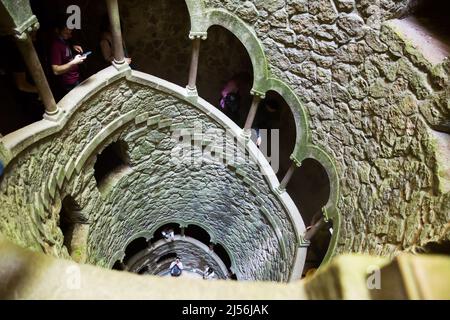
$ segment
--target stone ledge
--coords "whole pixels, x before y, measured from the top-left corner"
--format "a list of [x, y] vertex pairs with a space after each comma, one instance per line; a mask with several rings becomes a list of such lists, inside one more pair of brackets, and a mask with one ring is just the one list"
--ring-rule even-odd
[[[33, 252], [16, 246], [0, 235], [0, 269], [2, 273], [0, 277], [0, 299], [58, 299], [62, 300], [75, 299], [172, 299], [175, 295], [177, 299], [202, 300], [237, 300], [320, 299], [450, 299], [450, 290], [445, 280], [449, 278], [450, 258], [443, 256], [415, 256], [407, 255], [401, 256], [391, 263], [385, 258], [356, 255], [341, 256], [335, 259], [326, 267], [307, 279], [287, 284], [267, 282], [204, 281], [200, 280], [163, 278], [150, 276], [142, 276], [124, 272], [113, 271], [87, 265], [83, 265]], [[367, 280], [375, 268], [381, 270], [381, 288], [377, 290], [368, 289]]]

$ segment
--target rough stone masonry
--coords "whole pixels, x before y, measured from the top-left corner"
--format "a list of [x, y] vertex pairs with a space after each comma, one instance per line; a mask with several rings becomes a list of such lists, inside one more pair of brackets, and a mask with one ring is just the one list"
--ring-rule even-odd
[[391, 255], [404, 250], [414, 250], [431, 242], [450, 240], [450, 190], [442, 187], [445, 178], [436, 157], [437, 149], [432, 127], [450, 118], [450, 88], [448, 79], [450, 63], [447, 58], [439, 64], [431, 64], [402, 35], [389, 25], [390, 20], [401, 17], [407, 8], [409, 0], [284, 0], [262, 1], [207, 0], [208, 5], [223, 8], [233, 12], [253, 27], [263, 44], [270, 63], [271, 72], [291, 85], [307, 107], [311, 120], [310, 124], [314, 142], [332, 154], [336, 160], [341, 181], [340, 190], [341, 235], [337, 252], [362, 252], [380, 255]]
[[[229, 10], [252, 26], [263, 46], [270, 63], [270, 72], [293, 88], [308, 110], [313, 142], [333, 156], [339, 173], [341, 230], [336, 253], [359, 252], [390, 256], [404, 250], [412, 251], [429, 243], [449, 240], [450, 196], [442, 169], [436, 134], [432, 128], [449, 119], [449, 60], [433, 65], [388, 22], [404, 15], [408, 0], [316, 0], [230, 1], [208, 0], [205, 5]], [[173, 145], [168, 131], [148, 127], [136, 134], [135, 124], [111, 134], [107, 142], [125, 141], [128, 146], [131, 170], [124, 173], [106, 193], [100, 193], [93, 175], [94, 155], [69, 179], [65, 179], [66, 169], [73, 169], [70, 159], [79, 154], [106, 126], [131, 113], [160, 110], [166, 118], [187, 121], [200, 118], [206, 126], [221, 126], [165, 92], [156, 92], [125, 81], [108, 87], [78, 107], [62, 130], [34, 144], [11, 160], [0, 182], [0, 232], [25, 247], [62, 257], [69, 257], [58, 223], [62, 197], [72, 195], [90, 222], [90, 231], [84, 251], [88, 262], [102, 266], [109, 266], [126, 241], [136, 233], [154, 228], [161, 222], [172, 219], [211, 225], [212, 235], [221, 240], [233, 255], [236, 270], [244, 279], [285, 280], [295, 254], [295, 232], [289, 217], [254, 166], [243, 168], [245, 177], [260, 187], [260, 198], [256, 198], [249, 185], [230, 168], [212, 163], [197, 171], [188, 166], [171, 167], [168, 156]], [[267, 217], [283, 228], [284, 242], [280, 239]], [[265, 203], [267, 213], [257, 209]], [[226, 207], [228, 215], [219, 215]]]

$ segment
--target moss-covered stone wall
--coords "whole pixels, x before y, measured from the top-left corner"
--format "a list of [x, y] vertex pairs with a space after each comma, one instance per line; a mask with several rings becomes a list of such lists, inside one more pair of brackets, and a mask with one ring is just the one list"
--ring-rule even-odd
[[425, 60], [418, 50], [387, 22], [391, 19], [401, 17], [409, 1], [321, 0], [284, 0], [262, 1], [206, 0], [207, 7], [223, 8], [237, 15], [253, 28], [264, 47], [271, 73], [291, 86], [305, 105], [310, 117], [312, 140], [335, 158], [340, 178], [340, 193], [341, 232], [337, 252], [366, 252], [382, 255], [390, 255], [402, 250], [412, 250], [431, 241], [438, 241], [449, 238], [450, 198], [448, 191], [440, 187], [444, 184], [439, 172], [444, 164], [436, 162], [436, 145], [431, 126], [450, 117], [449, 103], [448, 60], [436, 66]]
[[[250, 155], [246, 148], [234, 143], [237, 133], [231, 130], [225, 117], [212, 106], [192, 104], [182, 97], [183, 89], [156, 78], [147, 78], [138, 74], [130, 80], [123, 79], [114, 81], [115, 70], [110, 68], [90, 81], [94, 91], [73, 108], [70, 97], [80, 100], [84, 90], [78, 87], [65, 101], [69, 115], [58, 133], [51, 134], [23, 151], [9, 163], [0, 182], [0, 232], [22, 246], [61, 257], [68, 257], [60, 224], [61, 200], [70, 195], [80, 208], [81, 213], [89, 226], [86, 248], [87, 262], [108, 268], [119, 258], [123, 256], [126, 245], [141, 234], [152, 235], [157, 228], [168, 223], [193, 224], [200, 225], [209, 232], [213, 243], [220, 243], [231, 257], [233, 271], [242, 279], [287, 281], [297, 260], [298, 236], [302, 230], [296, 230], [300, 216], [290, 209], [282, 200], [259, 168], [261, 162]], [[96, 182], [94, 167], [98, 154], [113, 141], [122, 141], [127, 147], [128, 164], [123, 172], [113, 172], [103, 185]], [[192, 159], [188, 153], [178, 157], [177, 148], [181, 145], [175, 132], [184, 128], [195, 131], [195, 139], [199, 144]], [[224, 152], [237, 156], [225, 164], [218, 155]], [[225, 152], [217, 149], [225, 140], [230, 144]], [[211, 158], [211, 152], [216, 152], [217, 158]], [[38, 122], [34, 129], [40, 130]]]

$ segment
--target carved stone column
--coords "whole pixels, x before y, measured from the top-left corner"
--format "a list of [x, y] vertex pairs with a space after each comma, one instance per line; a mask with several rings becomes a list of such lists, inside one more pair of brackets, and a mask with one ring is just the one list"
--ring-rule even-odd
[[[16, 36], [16, 43], [20, 51], [26, 65], [34, 82], [45, 108], [47, 115], [52, 116], [58, 114], [58, 108], [51, 90], [39, 59], [33, 44], [31, 37], [28, 33], [24, 33]], [[29, 30], [27, 31], [31, 32], [34, 30]]]
[[118, 4], [118, 0], [106, 0], [107, 9], [110, 22], [111, 26], [111, 30], [113, 42], [113, 52], [114, 58], [113, 65], [118, 69], [128, 66], [125, 62], [125, 56], [123, 46], [122, 32], [121, 29], [120, 16]]
[[194, 37], [193, 42], [191, 60], [189, 74], [189, 79], [188, 83], [187, 88], [189, 95], [198, 95], [196, 85], [198, 71], [199, 57], [200, 53], [201, 37]]
[[244, 128], [245, 131], [247, 131], [251, 130], [252, 126], [258, 110], [259, 105], [261, 101], [261, 97], [258, 95], [254, 95], [251, 107], [247, 117], [246, 122]]

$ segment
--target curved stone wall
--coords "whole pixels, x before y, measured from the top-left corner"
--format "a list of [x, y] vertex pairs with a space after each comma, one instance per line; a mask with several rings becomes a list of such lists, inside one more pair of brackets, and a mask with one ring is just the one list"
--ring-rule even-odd
[[[404, 13], [409, 1], [323, 0], [277, 1], [187, 0], [191, 17], [191, 36], [206, 37], [209, 26], [218, 24], [233, 32], [250, 52], [255, 74], [254, 92], [261, 95], [270, 90], [278, 91], [292, 108], [297, 127], [297, 145], [291, 158], [298, 164], [307, 157], [317, 159], [326, 169], [331, 181], [331, 196], [324, 213], [334, 224], [333, 242], [328, 254], [351, 251], [388, 255], [449, 238], [450, 199], [447, 166], [448, 152], [440, 147], [448, 139], [436, 134], [431, 128], [449, 118], [449, 59], [431, 64], [406, 38], [393, 21]], [[286, 193], [273, 197], [274, 178], [254, 176], [256, 167], [231, 167], [212, 162], [194, 172], [189, 170], [196, 166], [170, 167], [167, 154], [173, 149], [171, 129], [178, 126], [171, 119], [179, 116], [190, 121], [200, 115], [189, 109], [190, 104], [179, 89], [167, 83], [156, 89], [155, 100], [143, 94], [151, 81], [141, 80], [118, 82], [93, 98], [92, 92], [98, 92], [99, 82], [85, 84], [76, 93], [86, 98], [79, 102], [70, 94], [61, 105], [70, 105], [61, 121], [53, 122], [45, 120], [4, 138], [0, 147], [0, 156], [9, 165], [0, 183], [1, 231], [24, 246], [63, 256], [62, 235], [57, 226], [60, 199], [67, 194], [75, 196], [89, 218], [92, 212], [105, 214], [101, 223], [92, 223], [91, 228], [105, 234], [116, 225], [120, 241], [130, 242], [136, 234], [149, 232], [165, 223], [164, 216], [182, 207], [188, 219], [197, 219], [197, 207], [186, 205], [182, 192], [169, 191], [159, 186], [162, 181], [153, 181], [145, 174], [162, 165], [171, 169], [160, 172], [174, 181], [173, 187], [185, 192], [176, 175], [194, 174], [192, 191], [200, 198], [200, 211], [211, 211], [202, 201], [207, 193], [200, 185], [214, 190], [211, 201], [220, 205], [222, 200], [216, 192], [223, 192], [225, 197], [234, 194], [225, 187], [237, 180], [242, 198], [251, 197], [250, 207], [231, 211], [231, 217], [246, 216], [247, 211], [257, 210], [255, 225], [264, 224], [263, 230], [249, 230], [268, 237], [267, 249], [258, 250], [256, 261], [266, 254], [289, 259], [298, 259], [301, 255], [290, 239], [298, 240], [303, 226], [287, 214], [280, 214], [292, 203]], [[130, 147], [131, 170], [123, 173], [106, 192], [101, 194], [96, 190], [93, 168], [96, 154], [113, 140], [125, 140]], [[136, 197], [144, 196], [145, 188], [178, 200], [151, 212], [162, 223], [145, 221], [145, 212], [150, 206], [136, 207], [136, 200], [125, 203], [121, 197], [129, 183], [138, 188]], [[111, 240], [105, 240], [104, 247], [96, 246], [95, 231], [90, 232], [88, 252], [90, 260], [106, 267], [123, 254], [123, 246]], [[253, 256], [243, 257], [231, 250], [234, 270], [244, 278], [275, 277], [268, 269], [283, 273], [289, 268], [276, 259], [275, 265], [253, 272], [241, 269], [240, 263]], [[210, 230], [207, 224], [214, 224], [216, 216], [205, 215], [202, 225], [216, 241], [224, 245], [235, 236], [225, 230]], [[138, 108], [142, 103], [167, 113], [162, 120]], [[129, 226], [124, 214], [129, 206], [137, 211]], [[201, 120], [204, 129], [218, 126], [215, 122]], [[147, 150], [158, 151], [151, 157], [144, 157]], [[106, 77], [112, 83], [122, 75]], [[108, 210], [117, 204], [120, 211]], [[226, 225], [215, 224], [219, 228], [226, 229]]]
[[144, 274], [165, 275], [168, 273], [170, 265], [174, 258], [167, 255], [174, 254], [181, 258], [182, 263], [185, 270], [190, 272], [199, 273], [204, 270], [206, 266], [212, 267], [218, 279], [228, 279], [228, 272], [226, 267], [219, 257], [204, 244], [193, 238], [179, 236], [175, 236], [174, 241], [160, 240], [147, 249], [130, 258], [127, 263], [129, 272], [138, 272], [148, 266], [148, 270]]
[[[300, 234], [305, 231], [300, 215], [290, 199], [275, 192], [277, 181], [266, 160], [252, 144], [231, 144], [225, 153], [238, 154], [239, 149], [245, 150], [235, 161], [226, 163], [201, 155], [195, 159], [203, 161], [198, 165], [183, 161], [173, 161], [173, 154], [178, 142], [174, 132], [181, 128], [199, 128], [200, 136], [196, 133], [195, 140], [218, 156], [224, 153], [214, 147], [219, 143], [211, 139], [227, 132], [230, 141], [240, 136], [240, 129], [216, 109], [202, 100], [189, 102], [184, 89], [159, 79], [141, 73], [126, 71], [118, 74], [112, 67], [101, 72], [70, 93], [60, 104], [66, 115], [58, 122], [42, 121], [6, 137], [2, 141], [9, 151], [11, 160], [0, 183], [1, 232], [21, 245], [59, 256], [68, 256], [63, 244], [63, 236], [58, 226], [61, 199], [68, 195], [75, 199], [89, 223], [89, 234], [86, 245], [87, 262], [107, 267], [123, 256], [126, 245], [136, 237], [146, 234], [150, 237], [161, 225], [175, 221], [183, 225], [191, 223], [199, 225], [208, 231], [213, 242], [221, 244], [227, 251], [232, 261], [232, 269], [240, 279], [287, 281], [300, 275], [305, 249], [299, 248]], [[124, 172], [109, 180], [109, 185], [99, 192], [94, 175], [94, 165], [98, 154], [113, 141], [124, 141], [128, 147], [129, 166]], [[200, 134], [212, 129], [216, 130], [209, 136]]]
[[339, 178], [341, 227], [337, 252], [365, 252], [381, 255], [391, 255], [401, 250], [411, 250], [432, 241], [441, 241], [450, 237], [448, 229], [450, 201], [445, 161], [436, 157], [437, 145], [431, 126], [450, 118], [449, 104], [448, 59], [436, 64], [429, 62], [389, 20], [400, 17], [406, 10], [409, 1], [321, 0], [291, 1], [287, 0], [265, 1], [207, 0], [205, 4], [206, 8], [220, 8], [232, 12], [251, 26], [262, 43], [269, 63], [270, 73], [291, 86], [305, 105], [311, 120], [309, 124], [312, 141], [335, 159]]

